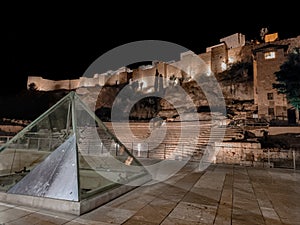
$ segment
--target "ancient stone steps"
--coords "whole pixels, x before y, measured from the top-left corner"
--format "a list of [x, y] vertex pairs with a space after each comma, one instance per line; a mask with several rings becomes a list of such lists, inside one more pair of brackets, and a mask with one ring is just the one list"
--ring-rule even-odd
[[[118, 137], [131, 153], [138, 157], [144, 157], [164, 159], [168, 158], [189, 157], [195, 155], [201, 155], [207, 146], [212, 144], [216, 141], [225, 140], [230, 140], [237, 137], [241, 132], [241, 130], [237, 129], [220, 128], [216, 127], [212, 130], [212, 125], [207, 123], [205, 124], [200, 124], [200, 133], [199, 131], [199, 127], [191, 123], [187, 123], [183, 124], [179, 123], [167, 123], [167, 131], [164, 139], [159, 143], [147, 143], [147, 138], [150, 132], [148, 123], [133, 123], [129, 125], [134, 132], [135, 139], [130, 135], [126, 134], [124, 128], [124, 124], [120, 123], [115, 123], [113, 128], [109, 122], [105, 124], [111, 133], [114, 134], [114, 129], [120, 129], [118, 133], [125, 134], [120, 137]], [[91, 153], [99, 154], [99, 149], [103, 151], [103, 145], [110, 151], [115, 151], [117, 147], [107, 134], [95, 127], [86, 128], [82, 133], [80, 140], [80, 149], [87, 154], [93, 154]], [[181, 136], [181, 129], [183, 125], [192, 132], [190, 132], [190, 136]], [[140, 139], [140, 142], [136, 142], [136, 138]], [[121, 132], [123, 128], [124, 132]]]

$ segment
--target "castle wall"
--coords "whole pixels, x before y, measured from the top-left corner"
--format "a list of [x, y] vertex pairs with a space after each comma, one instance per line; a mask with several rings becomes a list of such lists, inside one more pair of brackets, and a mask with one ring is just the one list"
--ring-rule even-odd
[[229, 36], [222, 38], [220, 40], [221, 44], [223, 41], [226, 45], [228, 49], [231, 49], [239, 47], [244, 46], [246, 42], [245, 39], [245, 35], [244, 35], [240, 33], [236, 33], [234, 34], [233, 34]]
[[30, 84], [34, 83], [37, 90], [42, 91], [48, 91], [62, 89], [70, 90], [78, 88], [80, 83], [79, 79], [69, 80], [61, 80], [57, 81], [45, 79], [41, 77], [29, 76], [27, 82], [27, 86], [28, 88]]
[[[203, 73], [210, 75], [213, 67], [215, 73], [225, 70], [227, 64], [238, 59], [239, 48], [226, 50], [226, 46], [223, 43], [207, 48], [209, 51], [198, 55], [203, 63], [200, 69], [196, 67], [199, 66], [199, 60], [193, 60], [191, 57], [195, 54], [192, 52], [185, 52], [181, 53], [181, 58], [178, 62], [170, 63], [158, 62], [149, 66], [142, 66], [137, 69], [135, 69], [129, 73], [128, 69], [125, 67], [120, 68], [120, 71], [115, 71], [113, 75], [109, 72], [102, 74], [97, 74], [92, 78], [84, 77], [74, 80], [63, 80], [55, 81], [44, 79], [41, 77], [28, 77], [28, 85], [31, 83], [35, 83], [38, 90], [48, 91], [58, 89], [68, 89], [66, 90], [75, 89], [81, 87], [88, 87], [110, 85], [120, 84], [129, 82], [131, 77], [131, 81], [140, 80], [139, 87], [143, 89], [148, 89], [148, 91], [154, 90], [155, 76], [155, 70], [158, 69], [158, 73], [162, 75], [162, 85], [164, 88], [169, 86], [173, 82], [170, 82], [170, 77], [173, 75], [178, 78], [187, 78], [195, 76], [196, 74]], [[239, 37], [238, 33], [233, 35], [223, 39], [232, 47], [242, 43], [236, 43]], [[180, 70], [181, 66], [185, 68], [185, 71]], [[189, 65], [190, 62], [194, 65]]]
[[182, 78], [180, 77], [182, 77], [184, 73], [181, 69], [177, 67], [173, 64], [167, 64], [166, 67], [166, 73], [168, 78], [169, 78], [174, 75], [174, 77]]
[[[227, 69], [228, 65], [240, 61], [253, 61], [253, 74], [254, 72], [253, 82], [236, 83], [232, 85], [222, 84], [222, 90], [225, 97], [236, 99], [245, 100], [249, 100], [253, 99], [258, 108], [259, 117], [263, 118], [271, 119], [276, 117], [287, 118], [287, 110], [289, 106], [286, 99], [283, 95], [278, 95], [276, 90], [271, 86], [275, 81], [274, 71], [279, 71], [281, 64], [286, 60], [286, 56], [294, 47], [300, 47], [300, 36], [293, 38], [277, 41], [270, 43], [254, 44], [254, 43], [246, 45], [245, 36], [241, 34], [237, 33], [219, 40], [223, 43], [212, 46], [206, 48], [206, 52], [196, 55], [191, 51], [181, 53], [179, 61], [170, 63], [158, 62], [154, 62], [153, 65], [139, 67], [130, 72], [125, 66], [114, 72], [112, 71], [102, 74], [97, 74], [92, 78], [82, 77], [72, 80], [61, 80], [55, 81], [33, 76], [28, 76], [27, 86], [34, 82], [38, 91], [48, 91], [60, 89], [77, 89], [81, 87], [95, 87], [107, 85], [112, 85], [130, 83], [139, 80], [138, 90], [146, 92], [151, 92], [155, 91], [157, 85], [164, 88], [175, 84], [170, 79], [171, 75], [177, 78], [184, 78], [185, 81], [191, 80], [197, 76], [204, 74], [209, 75], [219, 73]], [[269, 51], [267, 46], [274, 43], [277, 45], [286, 45], [288, 49], [278, 48], [273, 49], [276, 53], [276, 58], [267, 60], [264, 59], [266, 51]], [[155, 77], [156, 69], [158, 70], [158, 74], [162, 75], [158, 82]], [[254, 60], [251, 56], [254, 51], [255, 55]], [[257, 48], [262, 48], [258, 52]]]
[[236, 63], [237, 62], [242, 60], [241, 55], [242, 54], [240, 54], [243, 47], [239, 47], [231, 49], [230, 48], [227, 52], [228, 54], [227, 58], [228, 56], [228, 64]]
[[[133, 70], [132, 77], [132, 81], [134, 82], [138, 82], [139, 89], [141, 90], [148, 89], [152, 89], [153, 91], [155, 79], [156, 67], [153, 65], [151, 65], [146, 67], [143, 66]], [[163, 73], [162, 72], [160, 67], [159, 73]]]
[[[195, 54], [191, 51], [181, 54], [181, 59], [177, 62], [173, 63], [172, 65], [178, 68], [183, 68], [184, 73], [183, 73], [185, 77], [183, 78], [187, 79], [189, 78], [193, 79], [198, 76], [203, 74], [210, 75], [211, 73], [211, 71], [209, 65], [203, 59], [203, 58], [198, 55]], [[208, 55], [204, 55], [203, 57], [207, 56]]]
[[109, 76], [106, 76], [106, 81], [100, 86], [107, 85], [113, 85], [124, 84], [128, 82], [129, 78], [129, 76], [127, 72], [119, 72], [121, 73], [117, 73]]
[[226, 45], [224, 44], [211, 48], [211, 71], [216, 74], [217, 73], [219, 73], [227, 69], [228, 58], [228, 54]]
[[132, 75], [132, 81], [138, 81], [139, 89], [141, 91], [151, 92], [154, 91], [156, 83], [156, 79], [155, 74], [156, 76], [156, 70], [157, 70], [159, 77], [159, 81], [160, 79], [159, 86], [160, 84], [162, 88], [168, 86], [168, 80], [169, 76], [168, 71], [168, 66], [166, 63], [162, 62], [157, 62], [152, 65], [142, 66], [138, 68], [133, 70]]
[[[254, 96], [254, 102], [258, 107], [258, 116], [261, 118], [265, 118], [269, 120], [274, 119], [277, 117], [281, 117], [281, 119], [287, 119], [287, 101], [283, 94], [277, 94], [277, 90], [273, 88], [272, 84], [276, 82], [276, 79], [274, 73], [280, 70], [280, 66], [286, 61], [286, 54], [283, 47], [274, 48], [276, 47], [267, 47], [267, 46], [256, 52], [255, 57], [255, 71], [254, 75], [255, 79], [254, 88], [256, 93]], [[274, 52], [275, 55], [274, 58], [268, 59], [266, 58], [266, 54], [271, 53], [269, 52]]]
[[198, 55], [201, 59], [206, 64], [209, 69], [208, 73], [211, 73], [211, 59], [212, 55], [210, 50], [209, 52], [202, 53]]
[[89, 87], [98, 86], [96, 85], [102, 86], [104, 85], [106, 80], [106, 76], [102, 75], [99, 75], [99, 76], [91, 78], [87, 77], [80, 77], [79, 80], [79, 87]]

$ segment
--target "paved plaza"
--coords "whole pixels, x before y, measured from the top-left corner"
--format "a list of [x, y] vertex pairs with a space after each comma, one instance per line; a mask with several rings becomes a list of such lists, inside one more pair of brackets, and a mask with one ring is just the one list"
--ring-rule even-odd
[[300, 172], [295, 170], [272, 168], [260, 168], [231, 165], [212, 164], [205, 171], [198, 171], [198, 162], [189, 162], [177, 173], [164, 182], [157, 182], [139, 187], [127, 193], [88, 213], [78, 216], [47, 211], [21, 206], [0, 203], [0, 224], [11, 225], [55, 224], [78, 225], [82, 224], [99, 225], [154, 225], [158, 224], [166, 225], [227, 224], [235, 224], [239, 225], [246, 224], [252, 225], [257, 224], [268, 224], [272, 225], [283, 224], [300, 224]]

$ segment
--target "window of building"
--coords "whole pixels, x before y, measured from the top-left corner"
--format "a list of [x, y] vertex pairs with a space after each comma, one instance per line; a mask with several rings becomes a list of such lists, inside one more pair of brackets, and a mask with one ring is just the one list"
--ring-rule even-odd
[[267, 93], [267, 99], [269, 100], [273, 100], [273, 93]]
[[271, 52], [266, 52], [264, 55], [265, 59], [274, 59], [276, 57], [275, 52], [276, 51], [269, 51]]
[[274, 110], [274, 108], [268, 108], [268, 115], [273, 116], [275, 115]]

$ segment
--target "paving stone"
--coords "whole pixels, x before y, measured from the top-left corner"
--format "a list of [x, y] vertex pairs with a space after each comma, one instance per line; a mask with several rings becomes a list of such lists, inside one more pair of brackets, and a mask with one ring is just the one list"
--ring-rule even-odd
[[0, 224], [3, 223], [5, 224], [6, 223], [14, 221], [26, 216], [27, 215], [29, 215], [33, 212], [23, 210], [21, 209], [14, 208], [10, 208], [6, 210], [0, 212]]
[[228, 165], [220, 164], [212, 165], [205, 170], [200, 172], [195, 169], [197, 165], [194, 163], [188, 164], [173, 177], [164, 182], [141, 186], [89, 212], [79, 216], [12, 205], [0, 202], [0, 224], [11, 225], [45, 225], [49, 224], [56, 225], [62, 224], [71, 225], [153, 225], [193, 225], [204, 224], [227, 225], [296, 225], [300, 224], [300, 176], [300, 172], [286, 169], [245, 167], [237, 165]]

